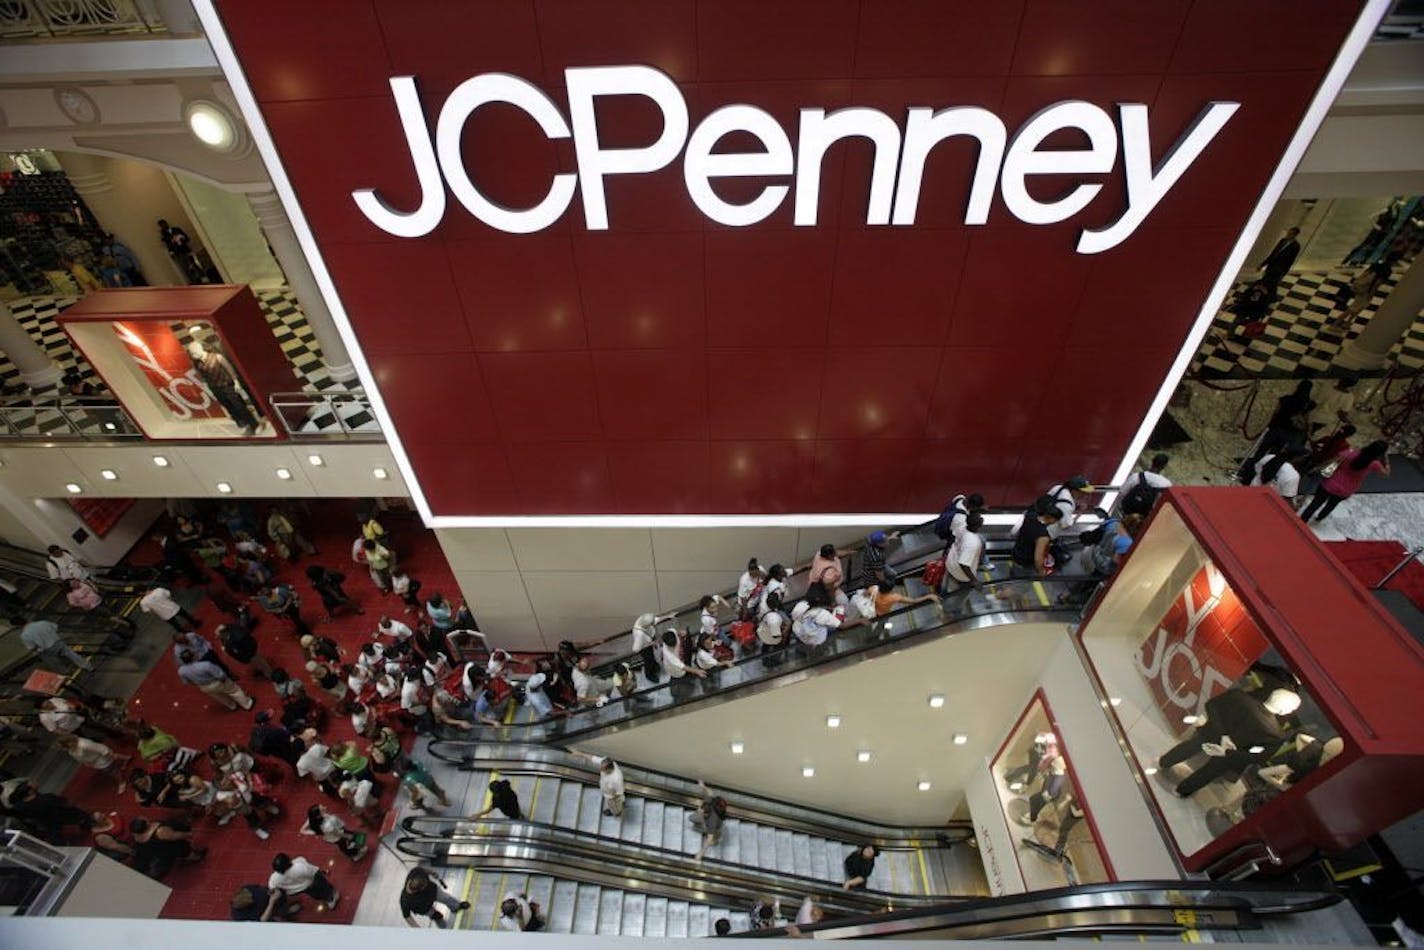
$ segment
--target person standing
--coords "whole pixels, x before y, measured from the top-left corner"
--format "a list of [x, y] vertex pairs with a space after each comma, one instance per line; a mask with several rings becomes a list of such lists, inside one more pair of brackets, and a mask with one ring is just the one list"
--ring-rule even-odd
[[1285, 449], [1278, 453], [1267, 456], [1257, 463], [1257, 474], [1250, 484], [1254, 486], [1265, 485], [1271, 487], [1290, 504], [1294, 504], [1299, 491], [1301, 476], [1296, 466], [1302, 463], [1308, 451], [1298, 446]]
[[290, 586], [283, 584], [269, 585], [260, 588], [257, 597], [258, 603], [271, 614], [285, 618], [292, 626], [298, 638], [312, 635], [312, 630], [300, 613], [300, 598]]
[[280, 899], [305, 895], [333, 910], [339, 903], [341, 895], [322, 871], [301, 856], [293, 857], [279, 852], [272, 861], [272, 872], [268, 882], [268, 889], [281, 895]]
[[87, 580], [91, 577], [91, 571], [76, 556], [67, 550], [57, 545], [50, 545], [47, 549], [47, 559], [46, 568], [50, 578], [57, 581], [67, 581], [75, 578]]
[[394, 557], [390, 550], [378, 541], [370, 539], [364, 539], [358, 542], [355, 560], [366, 565], [373, 583], [381, 594], [386, 594], [392, 590], [391, 572], [393, 567]]
[[180, 651], [178, 675], [181, 681], [198, 689], [212, 697], [229, 710], [241, 709], [250, 710], [255, 701], [215, 664], [198, 658], [190, 649]]
[[727, 815], [727, 803], [724, 797], [713, 795], [703, 780], [698, 780], [698, 788], [702, 799], [696, 812], [689, 816], [693, 829], [700, 834], [700, 844], [694, 859], [700, 863], [708, 849], [719, 844]]
[[130, 248], [120, 241], [111, 233], [105, 233], [101, 252], [112, 257], [126, 280], [128, 286], [141, 287], [149, 286], [148, 282], [140, 270], [137, 260]]
[[345, 592], [343, 586], [345, 575], [318, 565], [309, 565], [305, 572], [314, 591], [318, 593], [327, 612], [326, 621], [332, 621], [341, 608], [348, 608], [358, 615], [364, 614], [364, 609]]
[[470, 816], [468, 820], [473, 821], [484, 817], [497, 810], [508, 819], [521, 821], [524, 817], [518, 796], [509, 781], [501, 779], [489, 783], [489, 804], [482, 810]]
[[314, 546], [297, 528], [290, 519], [278, 508], [274, 506], [269, 511], [266, 526], [268, 537], [278, 549], [278, 554], [294, 563], [301, 554], [313, 555], [317, 552]]
[[842, 888], [846, 890], [864, 890], [874, 869], [875, 859], [879, 853], [878, 849], [873, 845], [867, 844], [858, 848], [847, 856], [843, 863], [845, 878]]
[[659, 661], [661, 653], [656, 625], [660, 622], [672, 619], [676, 614], [657, 615], [650, 613], [644, 613], [635, 620], [631, 630], [631, 651], [639, 656], [643, 673], [650, 684], [657, 684], [662, 679], [662, 669]]
[[254, 754], [274, 757], [286, 762], [296, 774], [299, 768], [299, 762], [305, 750], [305, 744], [280, 723], [275, 721], [271, 710], [264, 710], [255, 716], [255, 723], [249, 737], [249, 747]]
[[973, 590], [982, 587], [978, 572], [978, 568], [985, 555], [985, 543], [982, 536], [983, 516], [979, 511], [972, 511], [966, 517], [958, 534], [951, 543], [945, 558], [945, 576], [942, 587], [945, 595], [963, 590]]
[[1093, 487], [1085, 475], [1075, 475], [1062, 484], [1051, 486], [1043, 496], [1050, 498], [1059, 511], [1059, 519], [1049, 526], [1049, 537], [1054, 540], [1064, 531], [1071, 527], [1076, 520], [1080, 503], [1093, 491]]
[[208, 582], [209, 576], [198, 567], [191, 548], [168, 536], [161, 536], [158, 541], [160, 547], [163, 576], [174, 579], [180, 574], [194, 587]]
[[451, 925], [435, 907], [438, 902], [453, 914], [467, 909], [472, 905], [467, 901], [461, 901], [445, 889], [443, 881], [426, 869], [416, 867], [409, 871], [400, 895], [399, 904], [402, 916], [409, 927], [420, 927], [413, 917], [422, 916], [430, 920], [437, 928], [446, 929]]
[[498, 922], [499, 930], [515, 932], [536, 932], [544, 929], [545, 921], [538, 903], [530, 900], [527, 894], [522, 892], [508, 892], [501, 905], [501, 915]]
[[1121, 487], [1119, 510], [1122, 514], [1136, 514], [1144, 517], [1150, 513], [1157, 497], [1164, 489], [1171, 487], [1171, 481], [1162, 473], [1170, 461], [1170, 457], [1162, 452], [1155, 455], [1146, 469], [1131, 474]]
[[1353, 495], [1360, 487], [1368, 475], [1376, 472], [1389, 477], [1391, 473], [1388, 457], [1389, 443], [1378, 439], [1359, 450], [1350, 449], [1344, 452], [1333, 474], [1322, 482], [1301, 514], [1302, 520], [1309, 522], [1314, 515], [1317, 522], [1322, 521], [1343, 501]]
[[623, 772], [619, 766], [612, 758], [577, 752], [575, 754], [586, 759], [599, 769], [599, 788], [604, 801], [603, 815], [615, 817], [621, 816], [625, 806], [625, 785]]
[[1049, 569], [1049, 551], [1051, 543], [1050, 527], [1058, 524], [1062, 516], [1062, 509], [1052, 496], [1045, 495], [1040, 498], [1026, 514], [1015, 536], [1011, 556], [1011, 577], [1043, 576]]
[[1353, 376], [1344, 376], [1335, 380], [1334, 385], [1318, 394], [1314, 405], [1307, 415], [1307, 438], [1312, 442], [1323, 439], [1337, 431], [1341, 426], [1350, 423], [1350, 414], [1355, 408], [1353, 390], [1359, 381]]
[[1291, 227], [1284, 234], [1258, 266], [1262, 273], [1261, 281], [1274, 290], [1294, 263], [1302, 247], [1298, 240], [1299, 228]]
[[1250, 453], [1244, 458], [1237, 474], [1237, 481], [1246, 486], [1254, 476], [1256, 463], [1267, 454], [1279, 451], [1286, 446], [1305, 443], [1307, 414], [1316, 406], [1311, 393], [1312, 383], [1309, 379], [1301, 379], [1291, 392], [1279, 398], [1265, 430]]
[[92, 671], [94, 667], [90, 661], [76, 653], [59, 634], [57, 625], [50, 621], [37, 619], [26, 622], [20, 617], [11, 617], [11, 623], [21, 627], [20, 640], [27, 649], [36, 654], [41, 664], [53, 672], [68, 673], [71, 666], [84, 671]]
[[112, 778], [117, 784], [117, 793], [122, 794], [127, 787], [124, 777], [124, 770], [132, 756], [119, 756], [107, 745], [70, 733], [56, 736], [55, 744], [67, 753], [79, 764], [93, 769]]
[[270, 662], [259, 653], [259, 645], [249, 624], [239, 622], [219, 626], [215, 632], [225, 651], [230, 658], [247, 666], [253, 675], [262, 678], [270, 676], [273, 668]]
[[181, 633], [194, 629], [199, 625], [199, 621], [173, 598], [170, 590], [160, 586], [154, 586], [140, 600], [140, 607], [144, 612], [152, 614], [170, 624], [173, 628]]

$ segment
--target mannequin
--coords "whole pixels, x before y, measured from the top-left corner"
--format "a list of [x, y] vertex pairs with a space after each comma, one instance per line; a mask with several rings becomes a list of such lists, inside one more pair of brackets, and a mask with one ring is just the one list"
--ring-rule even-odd
[[245, 435], [255, 434], [258, 423], [238, 389], [237, 375], [231, 363], [221, 353], [207, 348], [202, 342], [194, 341], [188, 345], [189, 356], [199, 377], [237, 425], [242, 428]]
[[1199, 724], [1184, 740], [1161, 756], [1159, 766], [1165, 770], [1205, 752], [1206, 760], [1173, 790], [1180, 797], [1187, 798], [1217, 778], [1239, 775], [1254, 762], [1264, 761], [1264, 756], [1277, 749], [1286, 736], [1280, 718], [1297, 711], [1301, 703], [1300, 695], [1288, 689], [1275, 689], [1262, 700], [1239, 688], [1232, 688], [1206, 702], [1206, 721]]
[[1241, 804], [1244, 815], [1250, 815], [1279, 794], [1288, 789], [1315, 769], [1325, 764], [1344, 750], [1344, 740], [1337, 736], [1322, 741], [1307, 733], [1300, 733], [1284, 748], [1271, 757], [1271, 764], [1245, 774], [1247, 793]]
[[[1026, 760], [1024, 764], [1005, 772], [1003, 779], [1011, 791], [1019, 791], [1031, 782], [1040, 769], [1040, 764], [1050, 745], [1056, 748], [1057, 742], [1056, 736], [1050, 732], [1042, 732], [1035, 735], [1033, 742], [1026, 752]], [[1013, 785], [1019, 785], [1020, 789], [1014, 789]]]
[[1036, 821], [1045, 805], [1056, 800], [1062, 793], [1065, 786], [1067, 775], [1066, 762], [1055, 740], [1048, 748], [1040, 762], [1039, 769], [1043, 776], [1043, 784], [1029, 799], [1030, 807], [1028, 817], [1030, 822]]

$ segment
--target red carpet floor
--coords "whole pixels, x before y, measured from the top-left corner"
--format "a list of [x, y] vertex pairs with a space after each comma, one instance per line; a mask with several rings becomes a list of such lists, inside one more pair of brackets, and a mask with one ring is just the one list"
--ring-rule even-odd
[[[196, 827], [195, 843], [210, 849], [204, 862], [176, 867], [163, 882], [174, 889], [162, 912], [165, 918], [229, 919], [229, 897], [240, 884], [267, 883], [272, 857], [279, 852], [302, 856], [325, 869], [342, 896], [337, 909], [319, 914], [309, 906], [298, 919], [314, 922], [348, 923], [361, 897], [371, 857], [354, 864], [325, 841], [298, 833], [308, 807], [319, 801], [344, 818], [352, 829], [360, 826], [339, 801], [327, 797], [308, 779], [297, 779], [282, 765], [283, 778], [273, 791], [284, 812], [268, 826], [272, 838], [260, 841], [239, 817], [222, 827], [205, 818]], [[374, 587], [365, 568], [350, 561], [350, 549], [357, 532], [352, 503], [322, 502], [312, 504], [312, 538], [319, 554], [278, 568], [278, 576], [301, 594], [303, 616], [320, 633], [338, 641], [351, 657], [369, 636], [382, 612], [399, 615], [404, 607], [395, 595], [382, 596]], [[178, 681], [175, 663], [166, 655], [148, 676], [135, 696], [132, 710], [194, 748], [202, 749], [219, 740], [246, 745], [256, 709], [276, 707], [276, 695], [268, 682], [244, 674], [240, 684], [256, 701], [253, 712], [227, 711], [204, 694]], [[381, 517], [405, 569], [422, 583], [422, 598], [438, 590], [458, 604], [459, 590], [433, 534], [421, 527], [415, 515], [394, 514]], [[117, 797], [113, 781], [83, 768], [64, 792], [75, 802], [94, 811], [115, 812], [124, 822], [144, 812], [129, 793]], [[312, 562], [346, 573], [346, 591], [366, 610], [365, 616], [342, 616], [329, 623], [317, 623], [325, 613], [302, 571]], [[270, 618], [254, 603], [254, 615], [264, 617], [255, 630], [265, 656], [294, 675], [300, 674], [310, 693], [332, 703], [306, 680], [300, 648], [286, 621]], [[354, 736], [349, 719], [331, 712], [324, 740], [333, 746]], [[205, 599], [194, 612], [202, 620], [200, 632], [214, 641], [213, 630], [227, 619]], [[136, 564], [156, 559], [155, 544], [141, 541], [132, 559]], [[398, 792], [393, 781], [386, 779], [382, 803], [389, 808]], [[198, 770], [206, 779], [213, 776], [205, 756]], [[253, 507], [265, 520], [265, 508]], [[225, 590], [215, 574], [212, 583]], [[229, 663], [236, 673], [242, 666]]]
[[[1396, 541], [1328, 541], [1328, 548], [1356, 577], [1366, 588], [1372, 588], [1403, 559], [1408, 550]], [[1424, 566], [1415, 559], [1390, 581], [1386, 588], [1404, 593], [1416, 607], [1424, 611]]]

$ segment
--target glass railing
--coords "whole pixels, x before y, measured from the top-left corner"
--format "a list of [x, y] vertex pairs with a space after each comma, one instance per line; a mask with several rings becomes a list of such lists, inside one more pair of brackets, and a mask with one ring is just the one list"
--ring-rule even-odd
[[313, 438], [382, 439], [382, 431], [364, 392], [357, 390], [315, 394], [303, 392], [272, 394], [269, 399], [272, 419], [290, 436], [306, 439]]
[[64, 440], [105, 441], [142, 439], [143, 435], [128, 413], [115, 401], [95, 397], [85, 398], [54, 397], [50, 398], [13, 398], [0, 402], [0, 438], [43, 441]]

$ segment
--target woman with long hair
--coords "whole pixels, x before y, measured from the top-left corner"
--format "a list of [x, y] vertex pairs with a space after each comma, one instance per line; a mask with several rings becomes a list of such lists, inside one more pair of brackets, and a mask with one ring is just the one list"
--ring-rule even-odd
[[1317, 522], [1322, 521], [1343, 501], [1355, 493], [1368, 475], [1373, 472], [1378, 472], [1388, 477], [1391, 473], [1388, 457], [1389, 443], [1378, 439], [1359, 450], [1350, 449], [1344, 452], [1334, 473], [1320, 484], [1310, 502], [1301, 513], [1302, 520], [1309, 522], [1314, 514]]

